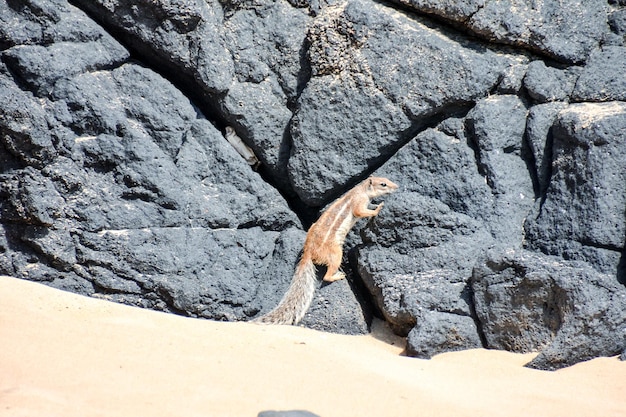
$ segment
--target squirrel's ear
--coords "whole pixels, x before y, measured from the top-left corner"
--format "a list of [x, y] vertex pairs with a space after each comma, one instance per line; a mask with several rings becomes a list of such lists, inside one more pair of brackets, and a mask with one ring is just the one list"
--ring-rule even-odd
[[371, 177], [369, 179], [369, 185], [371, 186], [373, 183], [373, 181]]

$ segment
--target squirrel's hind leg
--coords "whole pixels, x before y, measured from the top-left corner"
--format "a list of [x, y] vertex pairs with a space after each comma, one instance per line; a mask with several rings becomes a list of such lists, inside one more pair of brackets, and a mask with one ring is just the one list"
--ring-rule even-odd
[[341, 247], [335, 247], [331, 249], [327, 259], [327, 270], [323, 278], [324, 281], [328, 282], [332, 282], [343, 279], [345, 278], [345, 274], [341, 271], [339, 271], [341, 264], [343, 253]]

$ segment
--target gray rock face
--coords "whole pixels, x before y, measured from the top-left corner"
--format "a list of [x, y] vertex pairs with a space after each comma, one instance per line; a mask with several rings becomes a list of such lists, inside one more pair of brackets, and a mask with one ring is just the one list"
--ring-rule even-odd
[[[275, 245], [300, 223], [276, 192], [254, 176], [250, 169], [207, 121], [199, 118], [188, 101], [168, 83], [150, 71], [132, 64], [126, 64], [113, 70], [88, 73], [58, 81], [48, 106], [74, 110], [66, 120], [59, 120], [46, 113], [48, 123], [55, 123], [45, 167], [38, 171], [29, 166], [2, 173], [2, 216], [9, 246], [25, 247], [12, 258], [10, 273], [36, 280], [50, 280], [57, 288], [80, 285], [88, 294], [99, 293], [116, 300], [203, 317], [241, 319], [261, 308], [255, 302], [255, 289], [262, 284], [263, 272], [272, 264]], [[12, 147], [19, 160], [28, 162], [41, 140], [36, 141], [22, 152], [16, 145]], [[289, 259], [281, 258], [281, 273], [288, 277], [298, 250]], [[229, 293], [234, 297], [231, 303], [225, 305], [218, 294]], [[231, 173], [227, 176], [210, 167], [222, 166]], [[160, 94], [169, 97], [169, 103], [162, 101]], [[142, 101], [135, 100], [135, 94], [141, 94]], [[248, 270], [247, 279], [239, 273]]]
[[566, 108], [567, 104], [560, 102], [553, 102], [535, 105], [529, 109], [528, 116], [526, 123], [526, 139], [534, 160], [534, 170], [537, 176], [537, 183], [539, 190], [539, 195], [545, 195], [545, 191], [550, 181], [552, 165], [553, 125], [560, 111]]
[[377, 175], [402, 178], [401, 201], [390, 201], [388, 212], [375, 220], [371, 235], [363, 234], [366, 246], [360, 249], [359, 271], [385, 318], [401, 333], [408, 334], [408, 351], [420, 357], [429, 357], [443, 351], [482, 346], [475, 324], [467, 282], [474, 264], [482, 252], [495, 245], [503, 247], [520, 247], [523, 237], [522, 224], [533, 203], [534, 193], [530, 176], [522, 152], [527, 107], [515, 96], [502, 96], [481, 100], [465, 117], [448, 119], [434, 129], [426, 130], [418, 135], [377, 171]]
[[527, 48], [566, 63], [579, 63], [585, 61], [593, 49], [598, 47], [602, 41], [611, 31], [607, 23], [608, 5], [603, 1], [566, 0], [542, 0], [538, 1], [520, 0], [497, 1], [493, 0], [443, 0], [439, 1], [427, 0], [394, 0], [400, 4], [406, 5], [415, 10], [440, 17], [487, 40]]
[[[301, 325], [313, 329], [326, 331], [330, 330], [337, 333], [348, 334], [366, 334], [369, 330], [368, 324], [371, 320], [371, 312], [366, 308], [362, 308], [360, 299], [356, 296], [353, 287], [348, 280], [343, 280], [330, 284], [323, 283], [318, 290], [307, 313], [301, 321]], [[319, 278], [322, 278], [321, 274], [318, 274]], [[354, 277], [348, 277], [353, 281]]]
[[493, 207], [485, 218], [487, 226], [495, 238], [500, 242], [514, 246], [520, 245], [523, 237], [521, 226], [533, 203], [534, 191], [528, 168], [528, 157], [524, 137], [527, 110], [523, 102], [516, 96], [506, 95], [479, 101], [467, 116], [466, 124], [471, 139], [477, 148], [478, 169], [484, 176], [494, 198]]
[[292, 7], [287, 2], [262, 2], [260, 7], [251, 9], [242, 5], [230, 7], [222, 24], [226, 47], [233, 57], [235, 78], [224, 97], [216, 96], [221, 115], [227, 123], [235, 127], [256, 153], [282, 189], [290, 189], [287, 168], [291, 143], [289, 128], [293, 107], [303, 83], [308, 77], [308, 68], [302, 63], [305, 52], [304, 46], [306, 29], [310, 19], [305, 10]]
[[[47, 45], [15, 45], [2, 54], [7, 65], [0, 74], [0, 96], [4, 101], [0, 126], [2, 171], [0, 181], [2, 232], [2, 269], [11, 275], [49, 283], [53, 286], [131, 304], [194, 316], [225, 320], [243, 320], [275, 305], [289, 282], [304, 236], [297, 218], [277, 191], [254, 174], [218, 132], [174, 86], [149, 69], [126, 62], [129, 53], [102, 31], [98, 45], [58, 34], [64, 40]], [[324, 311], [338, 320], [318, 321], [317, 328], [354, 334], [368, 330], [360, 304], [354, 296], [339, 298], [347, 289], [333, 286], [325, 294], [336, 301]], [[82, 12], [66, 4], [64, 17], [81, 22]], [[90, 51], [74, 62], [73, 55], [84, 49]], [[54, 27], [47, 27], [52, 41], [57, 37]], [[20, 89], [15, 79], [22, 80], [26, 89]], [[28, 7], [18, 11], [27, 16]]]
[[292, 126], [293, 147], [289, 170], [294, 188], [302, 200], [311, 205], [319, 205], [331, 198], [338, 184], [353, 183], [404, 144], [413, 132], [457, 108], [467, 107], [474, 99], [485, 96], [496, 84], [510, 61], [478, 45], [448, 37], [415, 20], [381, 5], [358, 1], [352, 1], [341, 7], [328, 8], [325, 15], [318, 19], [308, 35], [312, 77], [300, 97]]
[[609, 15], [608, 22], [610, 26], [612, 31], [617, 35], [622, 37], [626, 36], [626, 10], [620, 9], [614, 11]]
[[308, 68], [302, 65], [306, 27], [310, 19], [305, 10], [292, 7], [286, 2], [259, 2], [254, 5], [213, 1], [183, 1], [174, 5], [167, 1], [144, 1], [139, 3], [125, 0], [78, 1], [82, 7], [96, 15], [107, 25], [122, 33], [124, 40], [150, 61], [170, 72], [177, 83], [197, 99], [197, 104], [221, 123], [233, 126], [239, 135], [254, 151], [279, 187], [286, 192], [290, 190], [286, 169], [290, 148], [289, 122], [292, 115], [291, 109], [303, 82], [308, 76]]
[[[220, 320], [247, 320], [275, 306], [287, 288], [305, 236], [301, 223], [313, 222], [320, 209], [369, 174], [388, 176], [401, 190], [387, 198], [379, 217], [358, 223], [345, 244], [347, 280], [319, 286], [303, 326], [351, 334], [365, 333], [372, 314], [383, 316], [397, 333], [407, 337], [407, 353], [421, 358], [452, 350], [480, 347], [540, 352], [530, 366], [550, 370], [597, 356], [623, 354], [626, 269], [626, 144], [624, 2], [448, 0], [398, 0], [402, 7], [365, 0], [309, 2], [298, 1], [96, 0], [0, 0], [0, 273], [43, 282], [67, 290], [149, 308]], [[230, 125], [261, 161], [254, 172], [222, 135]]]
[[539, 103], [543, 103], [567, 100], [573, 91], [578, 74], [578, 68], [574, 67], [563, 70], [555, 68], [547, 67], [543, 61], [534, 61], [529, 64], [527, 72], [524, 78], [524, 86], [532, 99]]
[[569, 262], [521, 251], [517, 252], [511, 251], [503, 254], [492, 254], [476, 265], [471, 282], [477, 314], [488, 347], [519, 352], [540, 351], [539, 355], [527, 365], [534, 368], [553, 370], [595, 357], [617, 355], [622, 351], [626, 338], [626, 312], [623, 307], [626, 296], [626, 289], [615, 280], [613, 276], [599, 273], [582, 262]]
[[429, 358], [436, 354], [448, 352], [482, 347], [482, 343], [479, 337], [474, 320], [470, 316], [437, 312], [435, 311], [429, 311], [419, 317], [419, 325], [414, 327], [408, 335], [407, 340], [407, 354], [413, 356], [423, 358]]
[[579, 101], [608, 101], [617, 100], [626, 101], [626, 48], [621, 46], [606, 46], [601, 49], [594, 52], [589, 59], [588, 65], [583, 69], [582, 73], [578, 79], [573, 94], [573, 99]]
[[620, 101], [594, 104], [577, 104], [571, 105], [559, 113], [553, 129], [552, 164], [552, 174], [544, 201], [536, 207], [534, 214], [528, 219], [526, 228], [529, 246], [550, 254], [563, 256], [567, 259], [578, 259], [588, 261], [601, 271], [608, 273], [616, 273], [622, 255], [626, 237], [626, 218], [624, 214], [626, 205], [626, 169], [623, 155], [626, 150], [626, 105]]
[[105, 24], [114, 28], [119, 32], [123, 40], [144, 57], [160, 64], [168, 70], [178, 72], [178, 76], [194, 80], [205, 93], [219, 93], [227, 90], [233, 78], [233, 60], [225, 46], [224, 36], [220, 29], [224, 18], [223, 10], [217, 2], [210, 1], [206, 2], [186, 1], [177, 2], [140, 0], [86, 1], [77, 0], [75, 3], [97, 17]]

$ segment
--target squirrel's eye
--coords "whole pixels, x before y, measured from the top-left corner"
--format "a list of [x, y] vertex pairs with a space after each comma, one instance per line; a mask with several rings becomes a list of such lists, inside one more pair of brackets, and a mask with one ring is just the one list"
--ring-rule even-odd
[[383, 187], [386, 187], [387, 185], [387, 184], [383, 182], [384, 183], [379, 184]]

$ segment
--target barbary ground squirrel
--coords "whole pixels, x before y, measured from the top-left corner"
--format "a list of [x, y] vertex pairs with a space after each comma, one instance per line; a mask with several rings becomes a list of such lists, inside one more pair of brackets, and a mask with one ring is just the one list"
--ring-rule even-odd
[[327, 265], [327, 270], [323, 278], [324, 281], [331, 282], [345, 278], [345, 274], [339, 270], [341, 264], [343, 252], [342, 248], [347, 235], [350, 230], [360, 218], [372, 217], [377, 215], [383, 206], [382, 202], [373, 209], [368, 209], [371, 199], [395, 192], [398, 186], [386, 178], [370, 177], [357, 185], [330, 205], [310, 228], [307, 234], [301, 258], [296, 268], [289, 288], [277, 306], [266, 314], [253, 320], [255, 322], [270, 324], [297, 324], [304, 316], [312, 301], [316, 286], [316, 265]]

